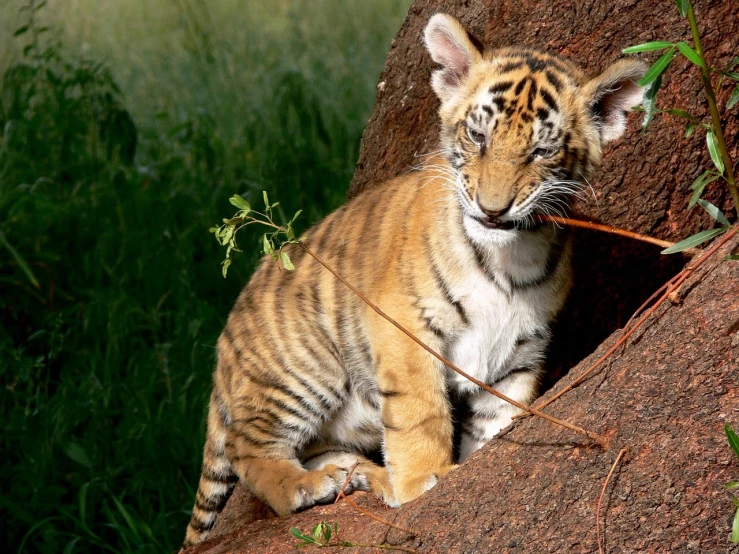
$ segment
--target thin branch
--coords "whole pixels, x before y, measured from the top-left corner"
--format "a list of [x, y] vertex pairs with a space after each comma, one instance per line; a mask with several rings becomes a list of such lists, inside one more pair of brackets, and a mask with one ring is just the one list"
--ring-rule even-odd
[[733, 171], [733, 163], [728, 152], [724, 136], [720, 115], [717, 108], [715, 96], [711, 81], [710, 70], [706, 62], [700, 40], [700, 36], [692, 5], [689, 1], [687, 15], [690, 24], [692, 36], [696, 52], [702, 63], [700, 68], [701, 72], [701, 76], [705, 91], [713, 124], [713, 129], [725, 168], [727, 182], [737, 215], [739, 215], [739, 195]]
[[666, 248], [673, 246], [675, 243], [655, 238], [650, 236], [637, 233], [615, 227], [609, 225], [605, 225], [592, 222], [541, 214], [539, 217], [543, 220], [570, 226], [584, 228], [622, 236], [649, 243]]
[[628, 447], [625, 447], [620, 450], [609, 472], [603, 485], [597, 506], [596, 521], [596, 526], [599, 554], [603, 554], [603, 550], [601, 538], [600, 521], [600, 517], [602, 502], [606, 492], [609, 481], [623, 455], [629, 451]]
[[605, 449], [608, 449], [608, 441], [602, 436], [532, 408], [510, 398], [463, 371], [452, 362], [431, 348], [419, 339], [412, 333], [388, 315], [345, 279], [311, 251], [303, 242], [299, 240], [298, 244], [315, 260], [337, 278], [380, 316], [402, 332], [426, 351], [451, 369], [488, 392], [530, 414], [542, 418], [587, 437]]

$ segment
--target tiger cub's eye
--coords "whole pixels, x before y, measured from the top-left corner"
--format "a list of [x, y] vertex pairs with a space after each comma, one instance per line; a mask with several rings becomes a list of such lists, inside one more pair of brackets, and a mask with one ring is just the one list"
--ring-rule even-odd
[[467, 132], [468, 136], [472, 142], [476, 144], [478, 147], [482, 146], [485, 142], [485, 137], [484, 133], [478, 131], [470, 128], [468, 128]]
[[532, 157], [537, 160], [554, 157], [553, 156], [559, 152], [559, 148], [553, 147], [536, 147], [531, 153]]

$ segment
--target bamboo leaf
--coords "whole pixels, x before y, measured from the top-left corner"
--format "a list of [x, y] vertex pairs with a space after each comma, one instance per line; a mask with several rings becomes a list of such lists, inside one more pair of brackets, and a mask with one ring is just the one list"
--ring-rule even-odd
[[738, 507], [733, 520], [732, 529], [731, 542], [735, 543], [739, 543], [739, 509]]
[[[705, 172], [697, 178], [691, 186], [694, 191], [689, 201], [689, 208], [692, 208], [698, 201], [707, 185], [721, 177], [715, 174], [710, 170]], [[710, 178], [707, 176], [712, 175]]]
[[683, 110], [672, 108], [674, 109], [663, 110], [668, 114], [684, 118], [696, 123], [700, 120], [688, 112]]
[[690, 5], [689, 0], [676, 0], [676, 4], [678, 8], [679, 12], [682, 17], [686, 17], [688, 10], [688, 9]]
[[645, 115], [642, 124], [642, 131], [649, 125], [657, 111], [657, 106], [656, 97], [658, 92], [661, 87], [662, 81], [661, 75], [660, 74], [650, 86], [648, 86], [644, 95], [642, 104], [643, 104]]
[[713, 130], [708, 130], [706, 138], [707, 144], [711, 158], [714, 164], [722, 175], [724, 171], [724, 163], [719, 148], [716, 137]]
[[711, 217], [720, 223], [725, 226], [730, 226], [730, 222], [719, 208], [707, 201], [702, 199], [698, 199], [697, 202], [700, 206], [704, 208]]
[[734, 89], [728, 101], [727, 100], [726, 108], [729, 109], [733, 108], [738, 102], [739, 104], [739, 83]]
[[725, 424], [725, 434], [727, 435], [728, 441], [733, 451], [739, 456], [739, 437], [737, 434], [729, 424]]
[[670, 50], [658, 58], [645, 74], [639, 82], [638, 81], [639, 86], [647, 86], [656, 80], [668, 67], [674, 58], [674, 46]]
[[733, 481], [735, 482], [731, 482], [725, 485], [725, 488], [728, 490], [739, 488], [739, 481]]
[[680, 52], [693, 63], [699, 67], [703, 67], [704, 63], [700, 56], [686, 43], [681, 41], [677, 43], [677, 47]]
[[671, 254], [680, 252], [696, 246], [726, 232], [727, 228], [717, 228], [708, 230], [702, 231], [685, 239], [666, 249], [661, 252], [663, 254]]
[[739, 254], [732, 254], [734, 255], [729, 255], [724, 258], [724, 261], [730, 261], [739, 260]]
[[696, 125], [695, 123], [691, 122], [690, 122], [686, 124], [685, 138], [689, 138], [693, 133], [695, 129]]
[[649, 51], [659, 50], [672, 47], [675, 45], [671, 42], [661, 41], [651, 41], [653, 42], [644, 43], [626, 48], [622, 50], [622, 53], [627, 54], [637, 53]]
[[226, 278], [228, 269], [231, 264], [231, 260], [232, 259], [228, 258], [222, 262], [222, 274], [224, 278]]
[[25, 26], [20, 27], [14, 32], [13, 36], [16, 37], [21, 35], [25, 33], [29, 30], [29, 26], [27, 25], [23, 25]]

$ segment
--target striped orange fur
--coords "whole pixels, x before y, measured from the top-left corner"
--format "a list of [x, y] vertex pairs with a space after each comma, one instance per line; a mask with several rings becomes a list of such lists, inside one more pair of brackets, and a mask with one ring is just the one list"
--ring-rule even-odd
[[[441, 67], [432, 74], [432, 85], [441, 101], [440, 149], [414, 171], [362, 193], [309, 230], [302, 239], [315, 252], [408, 330], [471, 374], [525, 404], [535, 398], [552, 321], [562, 306], [570, 286], [570, 245], [565, 231], [537, 219], [539, 213], [567, 213], [571, 198], [600, 162], [602, 145], [624, 133], [626, 110], [641, 102], [642, 90], [636, 83], [646, 69], [641, 62], [620, 60], [592, 79], [568, 61], [540, 51], [517, 48], [480, 51], [456, 19], [440, 13], [430, 20], [423, 37], [433, 60]], [[287, 249], [297, 270], [287, 273], [267, 257], [241, 293], [217, 342], [218, 359], [209, 411], [203, 470], [184, 546], [204, 540], [237, 479], [281, 515], [333, 500], [356, 462], [349, 490], [370, 490], [394, 506], [415, 499], [507, 425], [518, 411], [449, 371], [362, 302], [294, 244]], [[455, 455], [452, 409], [462, 406], [465, 414]], [[373, 463], [365, 456], [379, 448], [385, 465]]]

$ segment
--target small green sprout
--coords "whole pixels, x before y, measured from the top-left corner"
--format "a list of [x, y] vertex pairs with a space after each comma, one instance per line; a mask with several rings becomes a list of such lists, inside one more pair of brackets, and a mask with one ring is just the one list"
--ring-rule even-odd
[[293, 225], [303, 210], [298, 210], [289, 222], [284, 226], [276, 224], [273, 217], [273, 209], [279, 206], [279, 202], [270, 204], [267, 192], [263, 190], [263, 198], [265, 206], [264, 212], [253, 210], [250, 204], [239, 195], [232, 196], [228, 201], [234, 206], [240, 210], [230, 218], [222, 220], [223, 224], [212, 227], [208, 230], [213, 233], [220, 244], [226, 247], [226, 256], [221, 265], [224, 278], [226, 277], [228, 269], [232, 262], [232, 252], [241, 252], [237, 244], [236, 239], [237, 232], [249, 225], [256, 224], [261, 224], [273, 229], [262, 235], [259, 242], [263, 253], [280, 262], [286, 270], [291, 271], [295, 268], [288, 254], [283, 249], [286, 244], [298, 244]]

